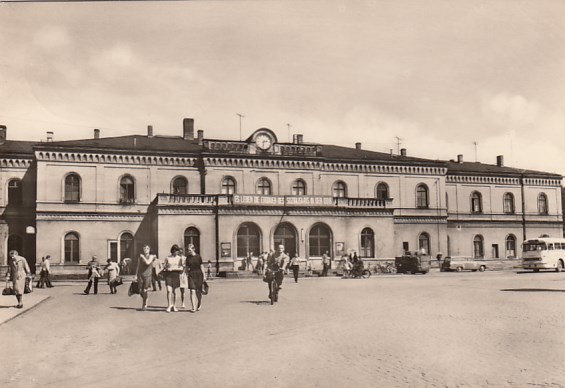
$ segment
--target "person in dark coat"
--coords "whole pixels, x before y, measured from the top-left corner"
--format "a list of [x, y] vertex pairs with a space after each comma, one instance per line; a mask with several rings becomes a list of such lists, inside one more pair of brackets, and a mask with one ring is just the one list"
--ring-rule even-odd
[[200, 311], [202, 304], [202, 289], [204, 281], [204, 270], [203, 261], [200, 255], [195, 252], [195, 248], [193, 244], [189, 244], [187, 248], [186, 267], [188, 278], [188, 287], [190, 291], [190, 296], [192, 307], [191, 312]]

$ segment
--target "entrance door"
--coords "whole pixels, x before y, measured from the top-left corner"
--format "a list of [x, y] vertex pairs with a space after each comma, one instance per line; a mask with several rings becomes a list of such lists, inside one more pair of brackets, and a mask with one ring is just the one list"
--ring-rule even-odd
[[286, 223], [284, 223], [279, 225], [275, 231], [274, 238], [274, 248], [277, 252], [277, 246], [281, 244], [285, 247], [285, 252], [287, 252], [291, 258], [298, 253], [297, 240], [297, 232], [293, 225]]

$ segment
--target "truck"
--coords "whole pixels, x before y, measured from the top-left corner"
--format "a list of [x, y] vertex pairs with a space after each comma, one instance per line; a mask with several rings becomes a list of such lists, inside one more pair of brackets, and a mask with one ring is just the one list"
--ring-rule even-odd
[[406, 254], [395, 258], [395, 264], [397, 273], [409, 273], [413, 274], [420, 273], [425, 274], [429, 272], [430, 268], [431, 257], [428, 255], [406, 253]]

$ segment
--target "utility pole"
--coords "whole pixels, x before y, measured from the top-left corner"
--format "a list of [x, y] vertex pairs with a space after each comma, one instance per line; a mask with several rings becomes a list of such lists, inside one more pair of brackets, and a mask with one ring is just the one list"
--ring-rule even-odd
[[395, 138], [397, 141], [397, 153], [399, 156], [400, 152], [400, 147], [401, 141], [402, 139], [400, 137], [396, 136]]
[[239, 127], [240, 137], [239, 139], [241, 142], [242, 138], [242, 118], [245, 117], [243, 114], [237, 113], [235, 114], [239, 116]]
[[473, 143], [474, 144], [475, 156], [475, 162], [477, 162], [477, 148], [478, 144], [475, 140]]
[[290, 132], [291, 124], [287, 123], [286, 125], [287, 125], [288, 137], [288, 141], [290, 144], [291, 140], [291, 136]]

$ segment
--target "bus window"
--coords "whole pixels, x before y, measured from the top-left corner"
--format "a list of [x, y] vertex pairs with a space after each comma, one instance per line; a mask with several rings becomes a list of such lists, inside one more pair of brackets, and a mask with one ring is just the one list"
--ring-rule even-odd
[[554, 245], [551, 243], [549, 244], [548, 245], [548, 250], [553, 250], [554, 249]]

